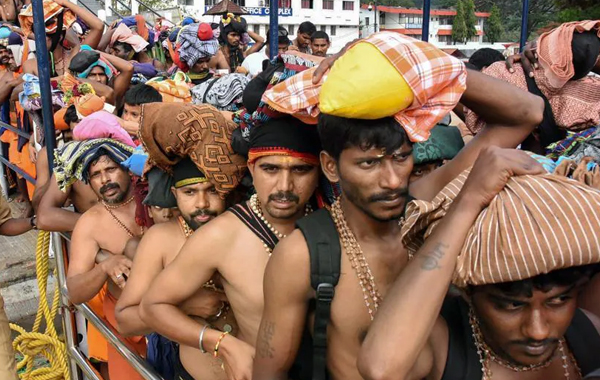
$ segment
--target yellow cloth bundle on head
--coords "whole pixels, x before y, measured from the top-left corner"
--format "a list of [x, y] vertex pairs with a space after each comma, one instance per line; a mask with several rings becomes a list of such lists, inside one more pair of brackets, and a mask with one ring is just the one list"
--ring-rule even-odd
[[335, 63], [322, 87], [319, 100], [321, 111], [327, 114], [348, 118], [363, 119], [377, 119], [393, 115], [407, 108], [413, 103], [414, 97], [413, 91], [398, 70], [380, 50], [370, 43], [360, 42], [353, 46]]

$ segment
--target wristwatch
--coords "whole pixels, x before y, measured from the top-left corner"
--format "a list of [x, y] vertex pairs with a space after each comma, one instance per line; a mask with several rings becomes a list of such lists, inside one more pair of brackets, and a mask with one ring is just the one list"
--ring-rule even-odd
[[37, 230], [37, 225], [36, 220], [37, 222], [37, 217], [38, 216], [34, 215], [30, 218], [30, 224], [33, 230]]

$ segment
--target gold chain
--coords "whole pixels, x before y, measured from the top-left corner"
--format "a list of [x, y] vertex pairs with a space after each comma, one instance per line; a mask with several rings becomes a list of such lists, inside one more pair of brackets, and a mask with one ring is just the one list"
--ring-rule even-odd
[[331, 213], [342, 242], [343, 248], [348, 256], [352, 266], [355, 271], [362, 289], [364, 300], [370, 316], [372, 321], [380, 303], [383, 299], [378, 290], [375, 280], [365, 256], [359, 244], [352, 231], [347, 224], [341, 206], [339, 197], [333, 204], [331, 208]]
[[[135, 237], [134, 233], [114, 214], [112, 210], [117, 209], [126, 205], [130, 203], [134, 198], [135, 197], [131, 197], [130, 199], [125, 202], [120, 204], [117, 206], [110, 206], [105, 202], [102, 199], [102, 203], [107, 212], [110, 214], [113, 219], [131, 238]], [[144, 233], [143, 227], [140, 226], [140, 234]]]
[[[542, 363], [523, 366], [514, 365], [498, 357], [493, 351], [485, 342], [483, 335], [480, 329], [479, 322], [472, 307], [469, 311], [469, 319], [475, 344], [482, 366], [483, 377], [482, 380], [492, 380], [492, 372], [490, 366], [490, 362], [494, 362], [505, 368], [515, 372], [526, 372], [535, 371], [549, 367], [552, 363], [555, 357], [555, 353], [548, 359]], [[569, 365], [570, 361], [578, 374], [578, 378], [582, 377], [580, 368], [578, 366], [563, 337], [559, 341], [558, 350], [561, 356], [565, 379], [570, 380]]]

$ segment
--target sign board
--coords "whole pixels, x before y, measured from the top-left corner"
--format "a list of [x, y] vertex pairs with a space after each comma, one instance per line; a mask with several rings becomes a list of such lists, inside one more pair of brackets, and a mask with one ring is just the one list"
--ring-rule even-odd
[[[241, 7], [248, 16], [269, 16], [270, 12], [270, 7]], [[278, 15], [282, 17], [288, 17], [293, 16], [292, 8], [278, 8]], [[205, 12], [209, 10], [213, 6], [205, 6]]]
[[422, 24], [405, 24], [405, 29], [422, 29]]

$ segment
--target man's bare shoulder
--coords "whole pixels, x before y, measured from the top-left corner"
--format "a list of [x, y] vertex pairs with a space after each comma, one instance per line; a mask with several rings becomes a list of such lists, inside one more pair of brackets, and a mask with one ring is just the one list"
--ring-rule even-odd
[[168, 245], [172, 246], [176, 242], [186, 240], [181, 230], [178, 220], [174, 219], [164, 223], [155, 224], [145, 232], [141, 242], [145, 245], [152, 244], [160, 244], [161, 246]]
[[207, 242], [219, 244], [226, 242], [231, 243], [238, 238], [242, 230], [247, 228], [234, 214], [229, 211], [225, 211], [225, 212], [201, 227], [190, 237], [190, 239], [197, 240], [202, 240]]
[[299, 229], [295, 229], [292, 233], [280, 241], [275, 248], [273, 254], [283, 258], [287, 261], [302, 262], [308, 262], [310, 258], [309, 255], [309, 251], [307, 243], [303, 233]]
[[[310, 256], [307, 244], [303, 234], [298, 228], [289, 235], [280, 241], [275, 248], [267, 266], [265, 277], [272, 279], [279, 278], [286, 281], [281, 282], [286, 285], [286, 289], [289, 289], [303, 298], [305, 297], [310, 298], [312, 293], [310, 283]], [[294, 273], [294, 276], [289, 276], [289, 273]]]
[[76, 225], [76, 229], [88, 228], [92, 228], [96, 229], [101, 233], [102, 229], [101, 223], [106, 211], [100, 204], [97, 204], [86, 211], [82, 215], [78, 220]]

